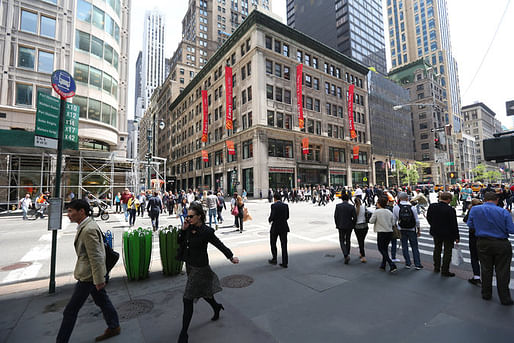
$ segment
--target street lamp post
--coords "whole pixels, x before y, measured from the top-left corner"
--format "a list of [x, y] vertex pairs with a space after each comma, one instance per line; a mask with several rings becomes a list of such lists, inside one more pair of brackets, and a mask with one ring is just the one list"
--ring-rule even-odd
[[149, 128], [147, 130], [147, 140], [148, 144], [146, 158], [147, 156], [147, 189], [148, 191], [151, 187], [151, 175], [150, 171], [151, 157], [152, 157], [151, 152], [152, 132], [152, 130], [153, 129]]

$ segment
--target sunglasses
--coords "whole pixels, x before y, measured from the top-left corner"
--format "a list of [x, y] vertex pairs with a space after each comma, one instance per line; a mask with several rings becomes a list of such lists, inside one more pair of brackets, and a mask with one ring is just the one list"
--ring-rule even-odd
[[187, 215], [186, 218], [192, 219], [195, 215]]

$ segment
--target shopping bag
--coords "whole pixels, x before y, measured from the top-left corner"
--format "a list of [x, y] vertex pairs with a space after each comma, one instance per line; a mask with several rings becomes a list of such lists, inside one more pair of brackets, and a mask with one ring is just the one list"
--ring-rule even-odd
[[234, 206], [231, 212], [232, 215], [234, 216], [238, 216], [239, 212], [238, 207], [236, 206]]
[[460, 247], [457, 243], [452, 251], [452, 258], [451, 263], [456, 266], [458, 266], [464, 262], [463, 259], [463, 255]]

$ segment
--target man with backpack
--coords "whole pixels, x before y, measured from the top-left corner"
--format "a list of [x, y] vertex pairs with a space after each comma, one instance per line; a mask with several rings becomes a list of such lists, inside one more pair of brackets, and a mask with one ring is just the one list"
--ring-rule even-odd
[[393, 212], [394, 218], [401, 232], [401, 239], [403, 255], [405, 259], [405, 268], [410, 269], [411, 267], [411, 261], [408, 248], [408, 244], [410, 243], [413, 255], [415, 269], [419, 270], [423, 268], [420, 259], [420, 254], [418, 248], [418, 243], [417, 239], [421, 234], [420, 224], [417, 212], [413, 208], [413, 207], [408, 200], [408, 194], [404, 192], [400, 192], [398, 196], [399, 203], [394, 207]]

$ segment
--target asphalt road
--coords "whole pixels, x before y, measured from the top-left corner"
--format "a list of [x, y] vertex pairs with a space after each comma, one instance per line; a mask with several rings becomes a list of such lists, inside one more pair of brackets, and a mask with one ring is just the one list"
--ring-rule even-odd
[[[0, 249], [2, 253], [2, 260], [0, 264], [0, 286], [34, 280], [48, 279], [50, 274], [51, 232], [47, 231], [48, 219], [40, 219], [33, 221], [24, 221], [19, 217], [2, 217], [0, 221]], [[335, 247], [339, 246], [338, 233], [334, 225], [333, 216], [335, 205], [340, 199], [323, 206], [319, 206], [304, 202], [290, 204], [290, 249], [296, 240], [312, 244], [331, 242]], [[266, 200], [250, 200], [246, 205], [253, 219], [244, 223], [244, 232], [240, 233], [232, 226], [233, 218], [227, 210], [223, 213], [227, 220], [220, 227], [217, 234], [222, 241], [233, 250], [235, 254], [242, 258], [251, 250], [269, 250], [269, 225], [267, 221], [270, 205]], [[71, 276], [76, 259], [73, 244], [77, 225], [71, 223], [63, 216], [63, 229], [58, 232], [56, 276]], [[121, 239], [123, 231], [129, 229], [128, 223], [125, 222], [123, 214], [111, 214], [108, 221], [97, 220], [100, 226], [104, 231], [110, 230], [114, 235], [114, 249], [121, 252]], [[429, 267], [432, 262], [433, 241], [429, 234], [427, 221], [422, 217], [422, 236], [418, 239], [422, 262]], [[458, 269], [469, 277], [471, 273], [466, 226], [459, 217], [460, 232], [465, 263], [458, 267], [452, 266], [452, 270]], [[365, 242], [367, 251], [376, 253], [376, 236], [371, 226]], [[160, 225], [180, 225], [179, 219], [164, 212], [160, 218]], [[356, 262], [358, 255], [356, 235], [352, 235], [352, 263]], [[150, 227], [149, 217], [137, 217], [136, 226]], [[158, 240], [154, 239], [152, 261], [159, 260]], [[402, 253], [400, 249], [396, 257], [403, 261]], [[160, 268], [160, 264], [152, 263], [151, 268]], [[8, 270], [11, 266], [20, 268]], [[263, 261], [270, 257], [265, 255]], [[514, 243], [514, 236], [510, 241]], [[121, 258], [118, 263], [122, 264]]]

